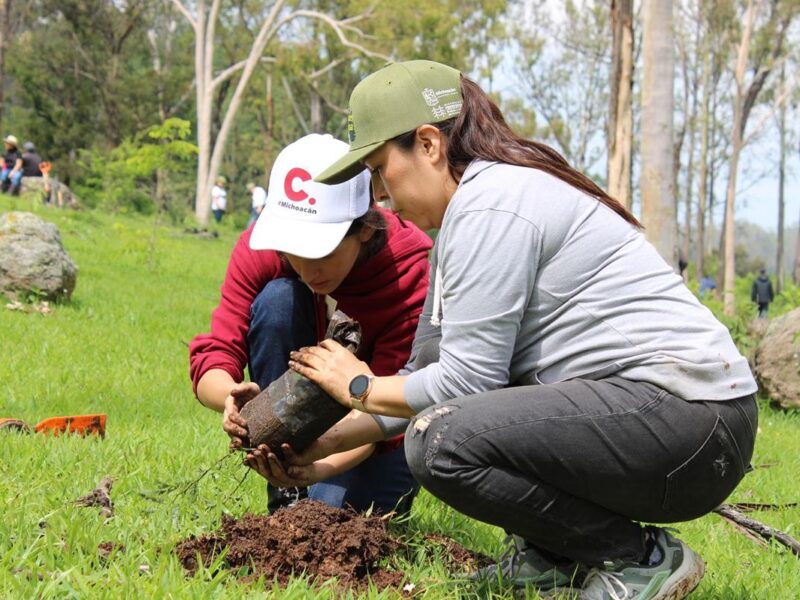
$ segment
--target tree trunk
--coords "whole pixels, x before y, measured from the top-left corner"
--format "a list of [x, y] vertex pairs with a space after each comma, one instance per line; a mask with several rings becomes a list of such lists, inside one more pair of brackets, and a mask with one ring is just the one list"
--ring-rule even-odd
[[677, 267], [677, 252], [675, 222], [675, 204], [673, 184], [673, 85], [674, 75], [672, 2], [664, 0], [644, 0], [643, 60], [644, 66], [642, 90], [642, 171], [641, 180], [642, 218], [648, 239], [671, 266]]
[[710, 75], [711, 67], [707, 44], [703, 44], [706, 48], [703, 61], [703, 92], [701, 126], [701, 143], [699, 172], [698, 207], [696, 217], [695, 239], [696, 269], [695, 273], [698, 281], [704, 276], [705, 242], [705, 219], [708, 177], [708, 165], [710, 116], [710, 85], [711, 79]]
[[608, 140], [608, 193], [630, 210], [632, 201], [631, 178], [633, 117], [631, 100], [633, 80], [633, 19], [632, 0], [612, 0], [612, 30], [613, 34], [611, 88], [609, 111]]
[[309, 91], [310, 97], [310, 128], [313, 133], [323, 133], [322, 112], [322, 101], [320, 95], [312, 87]]
[[210, 138], [211, 120], [210, 99], [205, 92], [207, 87], [205, 43], [206, 29], [205, 21], [206, 15], [205, 0], [197, 0], [197, 16], [194, 24], [195, 34], [195, 75], [198, 155], [197, 170], [195, 212], [195, 217], [200, 225], [207, 226], [209, 221], [210, 207], [210, 187], [206, 186], [208, 175], [208, 164], [210, 153]]
[[268, 181], [272, 166], [272, 145], [274, 137], [274, 105], [272, 89], [272, 72], [270, 71], [266, 77], [266, 95], [267, 117], [265, 143], [265, 152], [264, 163], [265, 169], [264, 173]]
[[0, 0], [0, 131], [4, 131], [3, 127], [4, 107], [5, 69], [5, 63], [6, 49], [9, 41], [10, 27], [10, 17], [12, 0]]
[[[785, 139], [786, 135], [786, 102], [781, 104], [779, 115], [779, 145], [780, 143], [779, 173], [777, 243], [776, 262], [776, 292], [780, 293], [784, 286], [784, 255], [785, 201], [784, 195], [785, 185], [786, 147]], [[785, 72], [783, 68], [781, 70], [781, 81], [783, 85], [785, 78]]]
[[754, 18], [753, 0], [748, 0], [743, 33], [738, 52], [735, 74], [736, 91], [735, 89], [732, 129], [731, 153], [729, 165], [729, 173], [726, 191], [725, 220], [725, 243], [724, 248], [725, 264], [723, 284], [723, 291], [724, 311], [727, 316], [734, 316], [735, 310], [735, 207], [738, 164], [743, 144], [743, 138], [745, 123], [744, 106], [746, 94], [744, 83]]

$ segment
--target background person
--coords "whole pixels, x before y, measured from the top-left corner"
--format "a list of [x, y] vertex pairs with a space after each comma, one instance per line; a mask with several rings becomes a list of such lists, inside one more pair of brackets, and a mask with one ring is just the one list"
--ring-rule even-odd
[[211, 210], [216, 223], [220, 223], [226, 211], [227, 203], [227, 192], [225, 189], [226, 182], [224, 177], [220, 176], [216, 180], [215, 184], [212, 188], [211, 193]]
[[5, 153], [3, 157], [4, 162], [2, 172], [0, 172], [0, 189], [5, 193], [9, 193], [14, 196], [19, 194], [21, 180], [23, 175], [22, 168], [23, 165], [22, 156], [18, 149], [18, 141], [16, 137], [12, 135], [8, 135], [4, 140]]
[[248, 222], [248, 227], [255, 223], [262, 211], [266, 203], [267, 198], [267, 194], [264, 188], [250, 181], [247, 185], [247, 190], [251, 195], [251, 211], [250, 218]]
[[[332, 340], [291, 354], [290, 366], [323, 386], [339, 402], [374, 414], [415, 417], [405, 434], [406, 454], [416, 479], [435, 496], [471, 517], [501, 527], [516, 537], [516, 551], [508, 560], [482, 573], [510, 578], [517, 585], [535, 584], [541, 589], [576, 586], [582, 599], [683, 598], [703, 578], [703, 562], [688, 546], [661, 528], [638, 523], [686, 521], [708, 513], [727, 497], [744, 475], [752, 454], [757, 421], [756, 383], [727, 331], [697, 299], [642, 234], [638, 220], [548, 146], [520, 138], [509, 129], [497, 107], [478, 86], [449, 67], [424, 60], [393, 64], [364, 79], [350, 98], [350, 152], [317, 178], [330, 183], [346, 179], [366, 166], [383, 181], [394, 211], [425, 229], [441, 227], [432, 257], [431, 285], [413, 354], [428, 354], [431, 363], [405, 376], [379, 377]], [[329, 448], [347, 449], [350, 437], [368, 438], [368, 420], [341, 425], [292, 462], [306, 465]], [[430, 330], [441, 330], [438, 358], [430, 347], [437, 344]], [[284, 468], [272, 455], [269, 468]], [[309, 467], [293, 466], [289, 475]]]
[[[246, 433], [238, 408], [286, 371], [289, 351], [316, 343], [325, 332], [327, 307], [332, 302], [362, 325], [363, 337], [359, 355], [374, 372], [386, 375], [394, 374], [406, 363], [427, 287], [430, 239], [415, 227], [402, 222], [389, 211], [370, 206], [369, 177], [365, 174], [347, 183], [333, 187], [315, 183], [310, 179], [347, 150], [347, 145], [328, 136], [312, 134], [286, 147], [277, 158], [271, 173], [267, 204], [257, 224], [243, 233], [231, 255], [218, 307], [212, 313], [210, 333], [197, 335], [190, 345], [191, 376], [198, 399], [207, 407], [223, 412], [224, 427], [237, 445]], [[296, 499], [296, 488], [311, 485], [309, 496], [334, 506], [350, 505], [361, 511], [373, 504], [380, 513], [394, 509], [402, 498], [399, 512], [407, 511], [418, 486], [408, 470], [400, 437], [376, 444], [366, 443], [352, 451], [336, 454], [297, 478], [273, 477], [263, 468], [264, 456], [260, 450], [249, 455], [247, 464], [271, 479], [269, 506], [271, 511]], [[243, 383], [245, 365], [252, 381]], [[356, 420], [370, 417], [358, 414], [347, 418]]]
[[758, 315], [760, 319], [764, 319], [768, 317], [769, 304], [774, 300], [774, 291], [770, 280], [764, 268], [759, 270], [759, 275], [753, 282], [751, 290], [751, 300], [758, 305]]
[[30, 141], [26, 141], [23, 145], [24, 152], [22, 154], [22, 172], [24, 177], [42, 177], [43, 174], [40, 166], [43, 160], [36, 150], [35, 145]]

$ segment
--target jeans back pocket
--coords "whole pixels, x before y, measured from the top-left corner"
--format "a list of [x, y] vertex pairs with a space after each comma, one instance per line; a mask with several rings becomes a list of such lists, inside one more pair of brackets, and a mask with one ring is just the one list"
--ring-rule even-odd
[[745, 469], [739, 448], [729, 428], [721, 416], [718, 415], [711, 432], [697, 450], [682, 464], [667, 475], [663, 503], [663, 508], [675, 520], [689, 520], [706, 514], [718, 506], [735, 488], [744, 475]]

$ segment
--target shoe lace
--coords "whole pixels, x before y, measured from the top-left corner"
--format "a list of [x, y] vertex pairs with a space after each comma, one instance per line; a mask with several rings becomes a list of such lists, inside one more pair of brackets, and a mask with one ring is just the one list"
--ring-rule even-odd
[[[591, 579], [596, 578], [600, 580], [609, 596], [613, 600], [625, 600], [629, 598], [629, 590], [619, 578], [622, 573], [610, 572], [602, 569], [592, 568], [585, 579], [584, 588]], [[618, 595], [619, 591], [622, 595]]]
[[[498, 566], [504, 576], [513, 575], [518, 558], [523, 549], [519, 545], [516, 538], [512, 535], [508, 535], [504, 538], [503, 542], [506, 548], [499, 558], [498, 562]], [[507, 570], [506, 567], [507, 562], [508, 563]]]

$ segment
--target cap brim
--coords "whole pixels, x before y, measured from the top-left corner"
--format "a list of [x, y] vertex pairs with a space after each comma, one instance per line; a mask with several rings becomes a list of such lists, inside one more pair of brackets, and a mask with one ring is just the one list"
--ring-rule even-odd
[[321, 258], [333, 252], [342, 240], [350, 227], [352, 221], [347, 221], [340, 223], [324, 223], [302, 222], [295, 219], [285, 219], [264, 209], [259, 217], [251, 233], [250, 242], [250, 248], [254, 250], [273, 250], [311, 259]]
[[381, 147], [387, 141], [380, 141], [355, 149], [351, 150], [314, 178], [314, 181], [330, 185], [342, 183], [351, 179], [363, 171], [365, 167], [361, 161], [373, 152]]

